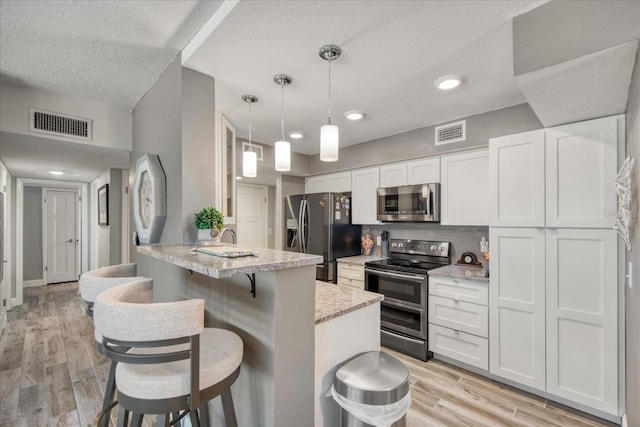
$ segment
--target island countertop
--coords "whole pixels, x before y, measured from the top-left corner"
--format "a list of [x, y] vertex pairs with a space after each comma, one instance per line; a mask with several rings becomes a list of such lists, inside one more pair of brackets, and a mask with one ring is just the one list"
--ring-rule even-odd
[[226, 258], [194, 251], [195, 246], [179, 245], [159, 245], [137, 246], [138, 253], [146, 255], [213, 278], [224, 278], [233, 276], [237, 274], [247, 274], [286, 269], [323, 263], [323, 256], [261, 248], [258, 249], [224, 243], [224, 246], [231, 246], [235, 248], [252, 251], [257, 255]]
[[382, 294], [365, 291], [350, 286], [338, 285], [326, 282], [316, 281], [315, 318], [316, 325], [383, 300]]

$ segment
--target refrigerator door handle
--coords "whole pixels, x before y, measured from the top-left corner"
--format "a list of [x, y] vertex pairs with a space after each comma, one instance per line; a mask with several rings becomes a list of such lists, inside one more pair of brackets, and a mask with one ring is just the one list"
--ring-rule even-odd
[[306, 199], [304, 202], [304, 211], [303, 215], [304, 219], [304, 252], [308, 254], [309, 240], [310, 230], [308, 206], [308, 202]]
[[305, 253], [305, 239], [304, 235], [305, 231], [305, 221], [304, 217], [305, 207], [305, 201], [304, 199], [300, 201], [299, 214], [298, 216], [299, 220], [299, 228], [298, 233], [301, 253]]

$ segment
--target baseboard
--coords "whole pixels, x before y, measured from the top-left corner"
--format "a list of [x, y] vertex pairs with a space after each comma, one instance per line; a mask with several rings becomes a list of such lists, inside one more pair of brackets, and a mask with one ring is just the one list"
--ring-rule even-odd
[[29, 280], [23, 281], [23, 288], [32, 287], [42, 286], [45, 285], [44, 280], [42, 279], [36, 279], [34, 280]]

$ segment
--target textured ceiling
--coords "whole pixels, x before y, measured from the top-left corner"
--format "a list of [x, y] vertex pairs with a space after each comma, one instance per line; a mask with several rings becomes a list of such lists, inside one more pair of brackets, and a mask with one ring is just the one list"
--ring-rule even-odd
[[[332, 121], [340, 126], [340, 143], [342, 147], [475, 114], [525, 102], [513, 76], [511, 18], [545, 3], [540, 1], [323, 1], [241, 1], [191, 56], [186, 58], [185, 65], [216, 78], [216, 108], [223, 112], [237, 128], [239, 136], [248, 137], [249, 108], [241, 99], [242, 94], [250, 93], [259, 97], [259, 102], [253, 106], [253, 138], [260, 142], [271, 144], [280, 138], [281, 89], [273, 81], [274, 74], [285, 73], [293, 76], [293, 83], [285, 89], [285, 131], [300, 130], [306, 134], [304, 140], [292, 141], [292, 150], [307, 154], [319, 153], [319, 129], [327, 120], [327, 96], [328, 64], [317, 55], [322, 44], [333, 43], [343, 48], [342, 56], [332, 64]], [[467, 79], [465, 85], [449, 93], [439, 92], [432, 84], [441, 75], [460, 72]], [[360, 122], [348, 122], [342, 114], [350, 109], [363, 109], [368, 116]]]
[[158, 78], [164, 70], [220, 5], [222, 1], [69, 1], [65, 0], [29, 1], [1, 0], [0, 5], [0, 77], [14, 83], [84, 96], [101, 102], [123, 106], [132, 109]]

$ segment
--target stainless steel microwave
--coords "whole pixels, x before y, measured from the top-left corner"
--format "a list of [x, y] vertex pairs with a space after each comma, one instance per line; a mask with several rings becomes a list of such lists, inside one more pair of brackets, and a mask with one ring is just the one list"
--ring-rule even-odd
[[440, 222], [440, 183], [431, 183], [433, 184], [412, 185], [383, 188], [377, 188], [377, 219], [381, 221], [412, 222]]

